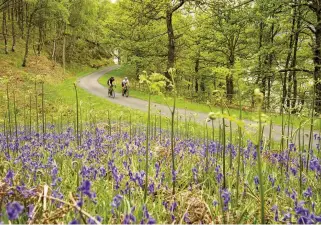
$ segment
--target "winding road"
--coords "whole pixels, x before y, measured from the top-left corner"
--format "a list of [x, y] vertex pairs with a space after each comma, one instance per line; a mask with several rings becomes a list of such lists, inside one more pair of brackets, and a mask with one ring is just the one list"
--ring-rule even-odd
[[[104, 98], [113, 103], [121, 105], [142, 111], [147, 112], [147, 101], [146, 101], [131, 97], [125, 98], [121, 96], [121, 93], [116, 93], [116, 98], [108, 98], [108, 88], [101, 85], [98, 81], [99, 78], [108, 72], [110, 72], [119, 68], [116, 64], [115, 66], [107, 67], [103, 69], [81, 78], [78, 81], [78, 86], [86, 90], [90, 93], [100, 97]], [[201, 124], [204, 124], [209, 114], [182, 109], [177, 109], [178, 115], [193, 115], [197, 114], [196, 117], [196, 121]], [[245, 124], [246, 130], [251, 135], [255, 135], [257, 131], [257, 122], [246, 120], [244, 120]], [[272, 134], [272, 138], [276, 141], [281, 140], [281, 126], [273, 125]], [[161, 113], [166, 116], [170, 116], [170, 111], [168, 107], [164, 105], [153, 103], [153, 108], [157, 110], [161, 110]], [[265, 139], [269, 137], [269, 125], [264, 130], [263, 134]], [[305, 137], [305, 143], [307, 144], [309, 140], [309, 132], [306, 128]], [[319, 141], [313, 139], [313, 145], [319, 143]], [[219, 122], [215, 119], [215, 127], [218, 127]], [[233, 123], [232, 126], [233, 129], [237, 128], [236, 124]], [[295, 138], [295, 139], [297, 143], [297, 138]], [[314, 132], [317, 134], [319, 132]], [[229, 122], [226, 123], [229, 125]]]

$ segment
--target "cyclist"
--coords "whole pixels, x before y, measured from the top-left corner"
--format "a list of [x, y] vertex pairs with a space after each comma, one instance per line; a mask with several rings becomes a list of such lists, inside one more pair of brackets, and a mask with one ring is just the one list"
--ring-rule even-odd
[[127, 77], [126, 76], [122, 82], [122, 96], [126, 95], [125, 94], [124, 92], [125, 90], [125, 86], [127, 89], [129, 85], [129, 81]]
[[112, 77], [108, 79], [107, 84], [109, 87], [109, 94], [111, 95], [112, 88], [113, 86], [113, 82], [115, 81], [114, 77]]

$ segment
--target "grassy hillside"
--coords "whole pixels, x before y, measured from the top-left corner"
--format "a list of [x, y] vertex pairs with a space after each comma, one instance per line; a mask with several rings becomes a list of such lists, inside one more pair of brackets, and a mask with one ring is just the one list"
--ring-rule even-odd
[[[64, 72], [60, 64], [55, 64], [44, 55], [40, 56], [30, 55], [27, 67], [21, 67], [23, 56], [23, 43], [18, 43], [17, 52], [11, 52], [7, 55], [0, 53], [0, 94], [2, 98], [0, 110], [1, 115], [5, 115], [7, 111], [7, 95], [6, 90], [8, 84], [9, 94], [9, 106], [12, 116], [14, 109], [13, 100], [16, 99], [17, 116], [18, 120], [22, 118], [25, 110], [27, 115], [31, 107], [33, 116], [35, 116], [36, 95], [37, 99], [39, 117], [41, 113], [42, 88], [41, 84], [43, 81], [44, 95], [44, 104], [46, 112], [49, 117], [56, 117], [59, 111], [65, 115], [72, 111], [75, 111], [75, 93], [74, 84], [78, 78], [97, 70], [89, 67], [76, 64], [69, 64]], [[105, 117], [108, 109], [121, 110], [125, 110], [124, 108], [113, 104], [99, 97], [94, 96], [78, 88], [80, 105], [84, 111], [84, 116], [87, 111], [95, 109], [95, 114], [99, 117]], [[0, 50], [4, 46], [0, 44]], [[31, 97], [31, 106], [30, 104]]]

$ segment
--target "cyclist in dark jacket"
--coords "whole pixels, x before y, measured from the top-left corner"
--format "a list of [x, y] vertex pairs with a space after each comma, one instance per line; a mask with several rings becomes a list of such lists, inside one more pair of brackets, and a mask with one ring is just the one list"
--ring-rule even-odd
[[114, 80], [115, 81], [114, 77], [112, 77], [108, 79], [107, 84], [109, 87], [109, 92], [110, 94], [113, 86], [113, 84]]

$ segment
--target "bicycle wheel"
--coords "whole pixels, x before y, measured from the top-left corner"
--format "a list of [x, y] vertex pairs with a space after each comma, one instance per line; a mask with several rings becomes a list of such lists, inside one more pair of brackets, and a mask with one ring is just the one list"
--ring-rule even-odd
[[127, 89], [126, 92], [126, 97], [129, 97], [129, 89]]
[[114, 98], [115, 98], [115, 91], [113, 89], [112, 91], [111, 95], [112, 93], [111, 97]]

